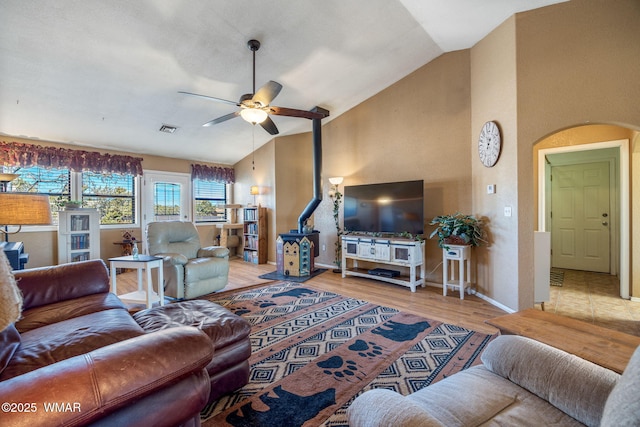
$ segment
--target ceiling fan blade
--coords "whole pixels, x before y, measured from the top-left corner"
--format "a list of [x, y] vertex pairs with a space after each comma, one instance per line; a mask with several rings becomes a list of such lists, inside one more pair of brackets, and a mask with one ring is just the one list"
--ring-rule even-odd
[[237, 102], [209, 96], [192, 93], [188, 92], [180, 91], [178, 93], [202, 98], [219, 102], [221, 102], [237, 106], [241, 105]]
[[322, 112], [302, 110], [287, 108], [284, 107], [270, 106], [270, 114], [277, 115], [295, 117], [311, 119], [323, 119], [329, 115]]
[[202, 125], [206, 127], [221, 123], [228, 120], [232, 119], [238, 116], [239, 112], [238, 111], [231, 113], [217, 118], [210, 121]]
[[267, 117], [264, 121], [259, 124], [271, 135], [275, 135], [279, 134], [279, 132], [275, 124], [271, 119], [270, 117]]
[[259, 103], [263, 106], [269, 105], [272, 100], [278, 95], [282, 88], [282, 85], [274, 81], [270, 81], [257, 90], [252, 99], [253, 103]]

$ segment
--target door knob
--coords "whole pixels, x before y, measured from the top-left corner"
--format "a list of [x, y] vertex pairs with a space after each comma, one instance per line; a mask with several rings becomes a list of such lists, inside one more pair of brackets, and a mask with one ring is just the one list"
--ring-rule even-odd
[[608, 224], [608, 222], [607, 221], [603, 221], [602, 224], [602, 225], [607, 226]]

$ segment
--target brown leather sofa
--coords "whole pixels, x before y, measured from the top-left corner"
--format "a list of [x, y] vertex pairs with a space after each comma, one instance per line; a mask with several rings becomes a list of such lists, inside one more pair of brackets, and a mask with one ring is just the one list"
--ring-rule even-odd
[[145, 331], [150, 332], [187, 325], [196, 327], [204, 332], [214, 344], [215, 353], [213, 358], [206, 368], [210, 378], [211, 390], [208, 401], [210, 403], [216, 401], [222, 396], [242, 387], [249, 382], [250, 368], [248, 360], [251, 355], [251, 342], [250, 338], [251, 326], [245, 319], [232, 313], [224, 307], [206, 300], [188, 300], [140, 311], [133, 315], [134, 319]]
[[106, 265], [100, 260], [82, 262], [14, 272], [24, 300], [21, 320], [0, 332], [0, 425], [24, 426], [81, 425], [125, 426], [142, 425], [165, 426], [200, 426], [199, 413], [206, 403], [210, 392], [210, 380], [205, 367], [212, 361], [213, 349], [210, 338], [196, 328], [184, 326], [147, 333], [136, 322], [119, 299], [109, 292], [109, 280]]

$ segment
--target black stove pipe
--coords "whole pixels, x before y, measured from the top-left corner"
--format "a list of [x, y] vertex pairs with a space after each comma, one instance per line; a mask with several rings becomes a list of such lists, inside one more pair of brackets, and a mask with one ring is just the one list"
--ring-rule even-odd
[[[322, 146], [321, 123], [321, 118], [312, 118], [313, 152], [313, 197], [298, 218], [298, 233], [303, 233], [303, 228], [306, 220], [311, 216], [322, 200], [322, 182], [321, 178], [322, 164]], [[320, 110], [328, 115], [328, 111], [317, 107], [313, 111], [317, 109]]]

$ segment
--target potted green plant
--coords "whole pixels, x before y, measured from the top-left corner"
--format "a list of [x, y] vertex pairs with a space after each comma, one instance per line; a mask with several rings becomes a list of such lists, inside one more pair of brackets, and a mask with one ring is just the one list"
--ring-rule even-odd
[[77, 209], [81, 207], [82, 205], [82, 201], [80, 200], [66, 200], [62, 202], [62, 205], [64, 209]]
[[486, 242], [485, 238], [486, 236], [482, 220], [470, 215], [465, 215], [460, 213], [456, 213], [451, 215], [442, 215], [434, 217], [429, 224], [437, 226], [430, 235], [429, 238], [438, 237], [438, 246], [447, 249], [449, 245], [465, 245], [478, 246]]

